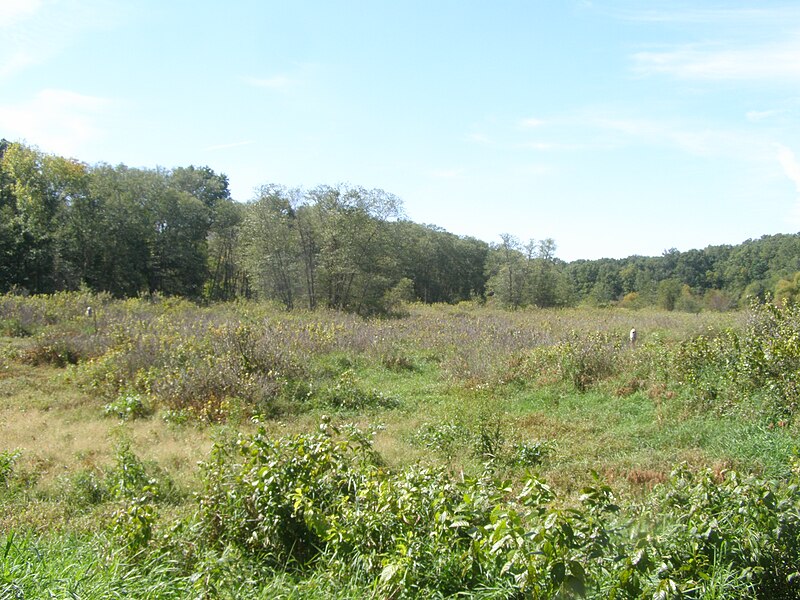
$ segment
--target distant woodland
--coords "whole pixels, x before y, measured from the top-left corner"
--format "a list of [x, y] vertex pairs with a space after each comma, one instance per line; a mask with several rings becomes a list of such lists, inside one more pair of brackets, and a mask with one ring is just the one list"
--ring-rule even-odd
[[341, 185], [302, 190], [272, 184], [263, 186], [247, 204], [231, 199], [227, 177], [203, 166], [147, 169], [85, 163], [3, 140], [0, 144], [0, 292], [39, 293], [84, 289], [125, 297], [147, 294], [178, 295], [201, 301], [222, 301], [245, 297], [272, 300], [290, 309], [326, 307], [364, 314], [393, 313], [407, 301], [456, 303], [467, 299], [511, 308], [589, 305], [616, 305], [634, 309], [647, 306], [692, 312], [738, 308], [751, 297], [800, 300], [800, 234], [768, 235], [736, 245], [723, 245], [688, 251], [666, 250], [661, 256], [564, 262], [557, 257], [554, 239], [519, 240], [507, 234], [499, 235], [497, 244], [455, 235], [435, 226], [415, 223], [405, 218], [400, 199], [386, 191]]

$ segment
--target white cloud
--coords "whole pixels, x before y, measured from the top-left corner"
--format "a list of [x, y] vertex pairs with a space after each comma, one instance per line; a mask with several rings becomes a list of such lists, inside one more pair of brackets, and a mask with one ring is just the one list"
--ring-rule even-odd
[[544, 120], [536, 118], [525, 118], [520, 121], [520, 126], [524, 128], [534, 128], [542, 126], [546, 123]]
[[470, 141], [483, 144], [488, 144], [492, 143], [490, 138], [487, 135], [479, 133], [472, 133], [467, 136], [467, 139]]
[[773, 118], [780, 115], [786, 111], [780, 110], [769, 110], [757, 111], [753, 110], [746, 113], [746, 117], [748, 121], [754, 122], [758, 122]]
[[575, 144], [559, 143], [536, 141], [531, 141], [518, 144], [515, 147], [528, 150], [543, 151], [570, 151], [596, 149], [602, 146], [595, 144]]
[[[703, 157], [723, 157], [732, 159], [761, 162], [770, 151], [768, 139], [756, 132], [731, 128], [715, 128], [704, 126], [700, 123], [681, 120], [663, 120], [632, 118], [597, 117], [586, 117], [579, 124], [599, 142], [605, 142], [613, 147], [617, 147], [643, 143], [648, 145], [673, 147], [692, 155]], [[604, 137], [598, 130], [604, 131], [608, 134]]]
[[780, 82], [800, 81], [800, 37], [781, 42], [756, 46], [732, 48], [715, 45], [686, 45], [663, 51], [641, 52], [633, 54], [634, 71], [643, 75], [664, 74], [683, 79], [719, 80], [753, 80], [757, 81], [772, 80]]
[[798, 196], [790, 213], [789, 219], [793, 227], [800, 227], [800, 165], [793, 151], [788, 147], [781, 144], [776, 144], [777, 154], [777, 158], [786, 176], [794, 183]]
[[84, 95], [64, 90], [47, 89], [40, 91], [29, 103], [13, 105], [0, 105], [0, 128], [7, 137], [22, 139], [41, 147], [44, 151], [71, 156], [79, 154], [86, 144], [102, 137], [104, 133], [98, 124], [98, 118], [110, 103], [107, 99]]
[[458, 178], [462, 176], [464, 172], [464, 168], [453, 168], [449, 169], [440, 169], [429, 172], [431, 176], [438, 179], [453, 179]]
[[727, 23], [753, 24], [755, 22], [785, 22], [789, 20], [796, 20], [800, 15], [800, 10], [795, 6], [738, 9], [722, 8], [675, 8], [671, 6], [667, 9], [613, 10], [604, 11], [614, 17], [633, 22], [714, 24]]
[[112, 27], [127, 17], [133, 9], [111, 0], [0, 0], [0, 31], [2, 38], [0, 45], [0, 78], [6, 78], [29, 67], [42, 63], [57, 55], [83, 35], [94, 30]]
[[522, 174], [531, 175], [538, 177], [551, 174], [555, 172], [555, 168], [551, 165], [543, 164], [529, 164], [521, 167], [519, 170]]
[[800, 194], [800, 164], [793, 152], [790, 148], [781, 144], [775, 144], [778, 151], [778, 160], [782, 167], [786, 176], [794, 183], [799, 196]]
[[32, 17], [38, 12], [42, 5], [42, 0], [3, 0], [0, 4], [0, 29], [8, 29], [19, 22]]
[[297, 84], [297, 80], [296, 80], [284, 75], [278, 75], [268, 78], [264, 78], [248, 77], [244, 79], [246, 83], [254, 87], [275, 90], [285, 90]]
[[254, 144], [256, 140], [249, 140], [245, 141], [213, 145], [204, 148], [204, 151], [215, 151], [235, 148]]

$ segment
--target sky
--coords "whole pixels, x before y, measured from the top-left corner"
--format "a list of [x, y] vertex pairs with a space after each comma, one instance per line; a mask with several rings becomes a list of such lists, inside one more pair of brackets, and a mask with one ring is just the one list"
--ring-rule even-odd
[[800, 231], [800, 2], [793, 1], [457, 0], [0, 0], [0, 137], [87, 162], [146, 167], [207, 166], [228, 176], [233, 199], [244, 202], [256, 197], [258, 187], [272, 183], [301, 188], [340, 184], [382, 189], [401, 198], [407, 219], [495, 243], [507, 232], [522, 240], [553, 238], [561, 260], [657, 256], [670, 249], [686, 250]]

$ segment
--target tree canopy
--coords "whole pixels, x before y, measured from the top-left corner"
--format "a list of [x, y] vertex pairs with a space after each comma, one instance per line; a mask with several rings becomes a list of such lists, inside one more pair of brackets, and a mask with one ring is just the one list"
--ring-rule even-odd
[[564, 262], [556, 257], [556, 242], [549, 238], [522, 240], [503, 233], [496, 244], [453, 234], [433, 225], [418, 224], [406, 218], [401, 200], [385, 190], [326, 184], [307, 191], [266, 183], [247, 204], [231, 199], [227, 177], [205, 166], [148, 169], [87, 163], [46, 153], [27, 145], [0, 140], [0, 292], [16, 290], [39, 294], [84, 287], [122, 297], [154, 292], [210, 301], [256, 296], [283, 304], [287, 309], [324, 307], [366, 314], [390, 312], [402, 301], [438, 302], [485, 301], [509, 308], [615, 304], [631, 308], [653, 305], [669, 310], [724, 310], [741, 305], [748, 297], [772, 294], [781, 301], [800, 301], [800, 234], [768, 235], [736, 245], [713, 246], [681, 252], [668, 248], [661, 256]]

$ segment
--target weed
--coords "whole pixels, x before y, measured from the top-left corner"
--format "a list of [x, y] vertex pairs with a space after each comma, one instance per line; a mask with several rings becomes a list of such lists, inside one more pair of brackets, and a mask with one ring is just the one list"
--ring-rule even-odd
[[350, 410], [358, 410], [372, 408], [394, 408], [400, 404], [396, 399], [388, 396], [377, 390], [365, 390], [359, 384], [353, 370], [345, 370], [336, 380], [333, 384], [326, 387], [320, 392], [320, 398], [326, 406], [337, 409]]
[[452, 421], [441, 423], [428, 423], [419, 428], [412, 436], [412, 441], [426, 448], [434, 451], [449, 459], [453, 458], [461, 449], [470, 443], [471, 435], [469, 431], [464, 426]]
[[146, 417], [152, 412], [147, 402], [140, 394], [133, 392], [129, 392], [120, 395], [113, 401], [105, 405], [103, 409], [106, 416], [114, 416], [124, 421]]
[[20, 319], [16, 317], [0, 319], [0, 335], [11, 337], [28, 337], [32, 335], [32, 330], [26, 326]]
[[552, 444], [547, 442], [539, 441], [534, 442], [526, 441], [516, 443], [512, 450], [512, 456], [510, 462], [515, 466], [529, 468], [536, 466], [541, 465], [553, 449]]
[[82, 469], [73, 474], [68, 480], [67, 497], [70, 502], [78, 506], [96, 505], [101, 503], [108, 499], [109, 495], [109, 490], [106, 482], [93, 470]]
[[10, 480], [14, 472], [14, 468], [17, 461], [21, 455], [21, 451], [11, 451], [7, 450], [0, 453], [0, 483], [7, 487]]

